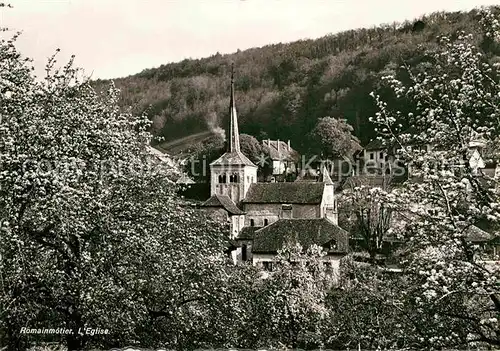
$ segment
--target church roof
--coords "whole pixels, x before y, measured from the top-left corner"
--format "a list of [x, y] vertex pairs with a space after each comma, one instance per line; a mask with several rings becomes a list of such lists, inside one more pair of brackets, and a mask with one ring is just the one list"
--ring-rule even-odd
[[251, 184], [243, 203], [263, 203], [302, 204], [321, 204], [325, 183], [319, 182], [315, 183], [303, 182], [280, 182], [276, 183], [255, 183]]
[[212, 196], [202, 204], [201, 203], [201, 207], [222, 207], [228, 212], [233, 215], [237, 215], [244, 214], [244, 212], [239, 209], [236, 205], [227, 195], [222, 195], [216, 194]]
[[224, 153], [221, 157], [211, 163], [210, 165], [220, 165], [224, 166], [239, 165], [250, 166], [257, 167], [254, 163], [247, 158], [244, 154], [238, 151], [234, 151], [232, 152], [228, 152]]
[[331, 245], [328, 251], [331, 253], [344, 253], [348, 252], [349, 238], [349, 233], [326, 218], [316, 218], [314, 219], [281, 219], [255, 232], [252, 250], [255, 253], [274, 253], [281, 249], [287, 243], [299, 243], [305, 248], [309, 247], [314, 244], [321, 246]]
[[325, 183], [325, 184], [332, 185], [334, 184], [330, 176], [329, 171], [326, 166], [327, 165], [323, 165], [321, 172], [321, 181]]

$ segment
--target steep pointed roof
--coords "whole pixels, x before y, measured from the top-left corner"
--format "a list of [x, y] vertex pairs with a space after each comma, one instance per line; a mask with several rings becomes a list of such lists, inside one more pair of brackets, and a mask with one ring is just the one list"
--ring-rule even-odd
[[220, 157], [216, 160], [211, 163], [210, 165], [221, 165], [226, 166], [237, 165], [250, 166], [257, 167], [253, 162], [246, 157], [243, 153], [239, 152], [233, 152], [229, 153], [227, 152]]
[[228, 132], [229, 139], [227, 145], [227, 153], [236, 152], [240, 152], [239, 132], [238, 125], [237, 117], [237, 113], [235, 105], [234, 90], [234, 62], [231, 67], [231, 86], [230, 105], [229, 109], [230, 114], [229, 127], [229, 134]]
[[334, 184], [331, 178], [328, 170], [325, 164], [323, 164], [321, 172], [321, 182], [322, 182], [328, 185], [332, 185]]
[[215, 165], [232, 166], [230, 165], [241, 166], [239, 165], [247, 166], [258, 167], [241, 152], [240, 147], [237, 113], [235, 105], [234, 90], [234, 64], [232, 64], [231, 75], [231, 90], [229, 111], [230, 115], [227, 135], [228, 137], [226, 152], [219, 158], [211, 163], [210, 166]]

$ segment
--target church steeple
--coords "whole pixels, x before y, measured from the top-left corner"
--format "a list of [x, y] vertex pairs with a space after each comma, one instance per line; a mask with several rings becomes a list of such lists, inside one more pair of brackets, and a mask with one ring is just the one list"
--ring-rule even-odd
[[231, 68], [231, 83], [230, 110], [229, 134], [229, 139], [227, 145], [227, 152], [231, 153], [234, 152], [240, 152], [239, 132], [238, 127], [237, 113], [235, 105], [234, 90], [234, 63], [232, 63]]
[[334, 184], [331, 178], [327, 167], [326, 164], [324, 164], [322, 165], [321, 176], [321, 181], [328, 185], [332, 185]]

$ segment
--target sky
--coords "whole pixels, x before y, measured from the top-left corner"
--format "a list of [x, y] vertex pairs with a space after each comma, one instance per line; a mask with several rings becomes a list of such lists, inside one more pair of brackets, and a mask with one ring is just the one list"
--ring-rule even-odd
[[[498, 0], [306, 0], [9, 0], [14, 9], [0, 9], [0, 26], [6, 26], [16, 31], [23, 31], [16, 45], [24, 56], [33, 58], [37, 74], [41, 75], [48, 58], [59, 48], [59, 63], [65, 64], [71, 55], [75, 55], [75, 64], [85, 70], [86, 75], [102, 79], [123, 77], [164, 64], [190, 58], [206, 57], [219, 52], [223, 54], [274, 43], [295, 41], [300, 39], [315, 38], [345, 30], [403, 21], [436, 11], [467, 11], [477, 6], [497, 4]], [[2, 32], [2, 37], [11, 36], [13, 32]]]

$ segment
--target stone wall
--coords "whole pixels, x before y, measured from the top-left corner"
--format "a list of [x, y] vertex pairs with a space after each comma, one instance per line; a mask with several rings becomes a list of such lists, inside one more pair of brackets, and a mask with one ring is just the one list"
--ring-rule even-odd
[[[267, 219], [269, 224], [273, 223], [283, 217], [282, 208], [282, 204], [244, 204], [244, 210], [246, 213], [245, 226], [251, 226], [251, 220], [254, 220], [254, 226], [260, 227], [264, 226], [265, 219]], [[292, 218], [320, 218], [321, 212], [321, 208], [319, 204], [315, 204], [311, 205], [307, 204], [292, 204]]]

